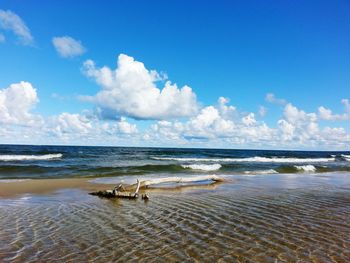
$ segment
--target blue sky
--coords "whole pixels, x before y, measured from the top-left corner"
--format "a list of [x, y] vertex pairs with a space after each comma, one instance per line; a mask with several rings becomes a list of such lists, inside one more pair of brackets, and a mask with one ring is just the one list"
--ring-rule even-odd
[[[171, 1], [51, 1], [1, 1], [0, 8], [3, 12], [2, 23], [0, 18], [0, 90], [8, 89], [11, 85], [25, 81], [35, 90], [38, 101], [31, 100], [28, 107], [17, 111], [9, 105], [1, 114], [7, 114], [7, 121], [0, 122], [1, 143], [103, 144], [112, 145], [162, 146], [256, 148], [349, 149], [350, 110], [346, 101], [350, 96], [350, 1]], [[134, 98], [142, 88], [148, 94], [143, 84], [135, 83], [135, 93], [123, 90], [125, 96], [135, 103], [125, 106], [120, 97], [113, 97], [126, 80], [118, 79], [108, 87], [96, 82], [101, 68], [106, 65], [112, 72], [116, 67], [119, 54], [124, 54], [143, 64], [146, 70], [157, 70], [162, 79], [154, 82], [161, 92], [168, 79], [180, 89], [185, 85], [190, 86], [195, 97], [195, 102], [189, 98], [182, 103], [182, 95], [175, 95], [174, 101], [162, 98], [150, 100], [147, 107]], [[68, 37], [80, 45], [81, 50], [67, 55], [59, 54], [52, 38], [62, 39], [61, 46], [70, 44], [62, 37]], [[8, 26], [10, 14], [17, 16], [30, 33], [31, 39], [23, 39], [23, 35], [15, 31], [17, 20]], [[219, 97], [230, 98], [224, 104], [231, 107], [231, 114], [226, 114], [218, 101]], [[94, 62], [93, 72], [88, 72], [84, 64], [88, 59]], [[254, 121], [242, 121], [252, 113]], [[4, 101], [10, 101], [9, 96], [3, 92]], [[153, 106], [163, 104], [157, 113]], [[131, 62], [124, 67], [130, 69], [135, 64]], [[136, 103], [139, 112], [131, 108]], [[22, 112], [26, 117], [18, 117], [18, 112]], [[101, 92], [114, 88], [112, 93]], [[108, 98], [114, 98], [113, 102], [107, 102]], [[180, 108], [178, 114], [171, 114]], [[186, 105], [193, 108], [187, 110]]]

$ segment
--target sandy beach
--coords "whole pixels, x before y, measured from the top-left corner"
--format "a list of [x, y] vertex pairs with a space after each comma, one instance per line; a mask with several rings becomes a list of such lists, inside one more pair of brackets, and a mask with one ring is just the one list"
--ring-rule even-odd
[[148, 203], [141, 200], [110, 200], [88, 195], [89, 191], [111, 187], [112, 184], [96, 184], [84, 179], [36, 180], [0, 183], [1, 198], [0, 203], [0, 262], [48, 262], [61, 261], [128, 262], [132, 261], [145, 262], [196, 262], [346, 262], [350, 261], [350, 226], [348, 222], [350, 215], [350, 180], [346, 174], [335, 174], [318, 176], [280, 175], [236, 176], [232, 180], [222, 184], [188, 186], [173, 188], [154, 188], [146, 191], [150, 196]]
[[113, 185], [103, 184], [89, 183], [90, 180], [85, 178], [66, 178], [64, 179], [38, 179], [10, 180], [6, 180], [0, 181], [0, 198], [12, 198], [18, 196], [26, 194], [50, 194], [60, 190], [61, 189], [79, 189], [89, 191], [96, 191], [114, 187]]

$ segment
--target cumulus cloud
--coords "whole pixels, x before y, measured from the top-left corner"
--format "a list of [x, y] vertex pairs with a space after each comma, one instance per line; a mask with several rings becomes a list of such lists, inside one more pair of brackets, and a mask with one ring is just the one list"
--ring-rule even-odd
[[281, 129], [281, 135], [283, 141], [294, 141], [302, 143], [307, 140], [315, 140], [319, 139], [319, 128], [317, 120], [317, 115], [314, 113], [307, 113], [302, 110], [300, 110], [289, 102], [284, 109], [284, 119], [278, 121], [279, 128]]
[[56, 37], [52, 38], [52, 42], [56, 50], [61, 57], [68, 58], [79, 56], [86, 52], [86, 48], [82, 45], [81, 41], [80, 41], [68, 36], [64, 36], [60, 37]]
[[329, 109], [324, 107], [325, 106], [320, 106], [318, 109], [318, 114], [320, 118], [324, 120], [335, 121], [343, 121], [350, 120], [350, 104], [348, 99], [343, 99], [341, 102], [344, 106], [345, 113], [341, 114], [333, 114], [332, 110]]
[[[256, 121], [254, 113], [246, 113], [238, 112], [235, 106], [228, 105], [228, 99], [220, 98], [217, 106], [208, 106], [201, 109], [196, 116], [194, 116], [185, 121], [159, 121], [153, 125], [143, 136], [148, 141], [160, 141], [168, 145], [191, 145], [215, 147], [243, 147], [266, 148], [313, 149], [328, 148], [337, 149], [346, 149], [350, 142], [350, 135], [344, 128], [330, 127], [319, 128], [317, 113], [308, 113], [298, 108], [290, 103], [286, 104], [284, 108], [282, 118], [277, 121], [275, 127], [270, 127], [262, 121]], [[230, 109], [230, 114], [227, 114], [227, 109]]]
[[127, 122], [126, 118], [122, 117], [120, 121], [116, 122], [114, 125], [118, 133], [125, 134], [134, 134], [138, 132], [136, 124], [132, 124], [128, 122]]
[[148, 141], [154, 138], [161, 140], [175, 141], [178, 144], [182, 144], [200, 142], [205, 143], [210, 142], [212, 147], [214, 142], [216, 147], [220, 145], [226, 147], [229, 145], [248, 145], [251, 143], [267, 141], [273, 136], [274, 130], [269, 128], [265, 123], [256, 121], [254, 113], [241, 113], [237, 111], [236, 107], [228, 104], [229, 100], [226, 98], [220, 97], [217, 106], [208, 106], [201, 109], [198, 114], [183, 122], [175, 121], [160, 121], [153, 125], [151, 131], [146, 133]]
[[127, 136], [135, 134], [138, 132], [136, 125], [128, 122], [125, 118], [121, 118], [119, 121], [107, 122], [99, 120], [90, 115], [75, 113], [67, 113], [65, 112], [55, 116], [51, 116], [46, 122], [45, 127], [42, 129], [47, 133], [59, 140], [69, 141], [73, 142], [77, 140], [93, 141], [109, 140], [116, 137], [125, 135]]
[[[34, 40], [29, 29], [21, 18], [16, 14], [9, 10], [5, 11], [0, 9], [0, 29], [10, 31], [15, 34], [18, 38], [21, 44], [25, 45], [29, 45], [33, 44]], [[3, 35], [3, 39], [4, 41], [4, 37]]]
[[[149, 145], [174, 146], [220, 147], [298, 149], [347, 149], [350, 144], [350, 134], [342, 127], [324, 127], [319, 126], [320, 113], [307, 112], [297, 107], [291, 103], [287, 103], [284, 107], [281, 116], [274, 125], [268, 126], [264, 121], [257, 119], [253, 112], [241, 112], [234, 106], [230, 104], [228, 98], [220, 97], [215, 105], [209, 105], [201, 108], [193, 115], [187, 118], [158, 120], [139, 130], [134, 121], [130, 122], [125, 116], [117, 119], [102, 119], [92, 110], [85, 110], [80, 113], [69, 113], [65, 112], [44, 118], [33, 113], [33, 109], [39, 101], [36, 91], [29, 82], [13, 83], [8, 87], [0, 90], [0, 141], [8, 143], [56, 143], [98, 145], [124, 145], [145, 146], [145, 143]], [[343, 100], [345, 111], [349, 110], [349, 100]], [[332, 113], [323, 113], [332, 115]]]
[[64, 134], [71, 133], [87, 133], [92, 129], [92, 125], [89, 119], [88, 119], [84, 116], [79, 114], [61, 113], [60, 115], [52, 117], [51, 122], [51, 126], [50, 128], [52, 132], [60, 136]]
[[170, 81], [166, 81], [163, 88], [159, 89], [155, 84], [163, 77], [155, 71], [151, 71], [145, 68], [144, 64], [124, 54], [118, 56], [117, 68], [113, 70], [106, 66], [98, 69], [92, 60], [87, 60], [84, 64], [82, 69], [85, 75], [95, 80], [97, 84], [101, 86], [102, 90], [94, 96], [83, 96], [82, 99], [94, 103], [100, 110], [102, 117], [109, 118], [119, 118], [119, 116], [125, 116], [137, 119], [152, 119], [156, 120], [191, 116], [197, 112], [198, 107], [195, 94], [189, 86], [178, 88], [176, 84], [172, 84]]
[[7, 124], [25, 125], [28, 126], [36, 125], [41, 122], [41, 117], [37, 115], [32, 114], [31, 110], [35, 107], [39, 100], [36, 91], [30, 83], [22, 81], [22, 82], [12, 84], [8, 87], [0, 90], [0, 123]]
[[48, 143], [68, 143], [73, 144], [80, 143], [93, 144], [97, 142], [102, 143], [115, 141], [119, 138], [126, 138], [138, 133], [136, 125], [128, 122], [126, 118], [121, 118], [117, 121], [106, 121], [97, 119], [94, 115], [88, 114], [89, 110], [81, 113], [69, 113], [65, 112], [45, 118], [32, 112], [39, 100], [36, 90], [30, 82], [21, 82], [12, 84], [5, 88], [0, 90], [0, 141], [3, 143], [39, 143], [43, 144]]
[[284, 105], [288, 103], [287, 102], [285, 99], [278, 98], [277, 99], [273, 93], [268, 93], [267, 95], [266, 93], [265, 99], [267, 102], [280, 105]]

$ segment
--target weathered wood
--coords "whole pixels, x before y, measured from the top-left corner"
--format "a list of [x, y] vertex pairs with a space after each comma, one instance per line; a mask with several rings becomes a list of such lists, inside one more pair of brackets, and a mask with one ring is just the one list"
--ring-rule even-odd
[[[110, 198], [124, 198], [135, 199], [139, 196], [138, 192], [141, 187], [147, 187], [151, 185], [166, 183], [185, 183], [196, 182], [207, 181], [222, 182], [223, 179], [215, 175], [204, 175], [206, 176], [187, 177], [189, 178], [177, 177], [171, 177], [155, 179], [142, 181], [140, 182], [137, 178], [137, 183], [129, 186], [128, 185], [127, 189], [131, 189], [137, 186], [134, 192], [129, 191], [125, 191], [124, 185], [120, 184], [112, 190], [101, 191], [90, 193], [92, 195], [96, 195], [101, 197]], [[149, 199], [148, 195], [146, 194], [142, 196], [142, 199], [147, 200]]]
[[[209, 181], [213, 181], [217, 182], [224, 181], [223, 179], [215, 175], [204, 175], [206, 176], [186, 177], [171, 177], [161, 178], [149, 180], [141, 181], [140, 185], [142, 188], [147, 187], [151, 185], [153, 185], [165, 183], [187, 183], [194, 182]], [[136, 185], [131, 185], [131, 187], [134, 186]]]
[[124, 191], [124, 189], [122, 185], [121, 184], [113, 189], [114, 190], [110, 190], [100, 191], [91, 193], [89, 194], [107, 198], [125, 198], [134, 199], [138, 198], [138, 194], [140, 186], [140, 182], [141, 181], [137, 180], [137, 186], [135, 192], [130, 192]]

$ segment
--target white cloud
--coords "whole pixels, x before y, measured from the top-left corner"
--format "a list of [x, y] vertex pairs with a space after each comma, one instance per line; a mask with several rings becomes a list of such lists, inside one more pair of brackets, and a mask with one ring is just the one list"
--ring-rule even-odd
[[[208, 106], [201, 109], [197, 115], [183, 122], [175, 121], [159, 121], [152, 126], [143, 136], [148, 141], [156, 141], [164, 145], [181, 145], [219, 147], [241, 147], [291, 149], [346, 149], [350, 142], [350, 134], [346, 132], [344, 128], [338, 128], [324, 127], [322, 130], [319, 126], [316, 113], [308, 113], [299, 109], [290, 103], [284, 106], [283, 118], [277, 121], [276, 127], [269, 127], [263, 122], [256, 120], [254, 113], [239, 113], [234, 106], [227, 105], [228, 100], [220, 98], [218, 106]], [[227, 108], [234, 109], [234, 114], [225, 114]]]
[[64, 134], [75, 133], [81, 133], [85, 134], [89, 132], [92, 128], [92, 125], [89, 119], [88, 119], [84, 116], [79, 114], [61, 113], [60, 115], [52, 117], [51, 122], [52, 124], [51, 131], [60, 136]]
[[266, 94], [265, 100], [270, 103], [276, 104], [283, 105], [287, 104], [287, 101], [284, 99], [278, 98], [277, 99], [273, 93], [270, 93]]
[[226, 119], [221, 115], [218, 109], [212, 106], [209, 106], [202, 109], [198, 115], [190, 119], [186, 125], [186, 129], [185, 136], [189, 137], [193, 137], [212, 138], [219, 136], [220, 137], [224, 136], [225, 137], [230, 135], [234, 128], [234, 123], [232, 120]]
[[282, 133], [281, 132], [282, 141], [298, 142], [302, 144], [307, 140], [312, 141], [318, 140], [320, 137], [319, 128], [317, 120], [317, 115], [314, 113], [307, 113], [299, 109], [290, 103], [288, 103], [284, 109], [284, 119], [278, 121], [279, 127]]
[[156, 138], [159, 140], [167, 141], [171, 140], [176, 142], [176, 144], [181, 144], [201, 142], [205, 144], [210, 141], [209, 146], [213, 147], [214, 142], [216, 147], [220, 145], [226, 147], [230, 145], [241, 145], [248, 144], [260, 141], [268, 141], [274, 135], [274, 130], [269, 128], [265, 123], [260, 122], [256, 122], [254, 113], [243, 114], [238, 112], [234, 106], [228, 105], [228, 99], [220, 97], [217, 106], [209, 106], [202, 108], [197, 115], [184, 122], [174, 121], [175, 122], [164, 121], [160, 121], [153, 125], [151, 131], [146, 134], [148, 139]]
[[7, 124], [25, 125], [29, 126], [36, 125], [41, 123], [41, 117], [37, 115], [32, 114], [31, 111], [36, 105], [39, 101], [36, 90], [29, 82], [25, 82], [21, 82], [12, 84], [8, 87], [4, 89], [0, 89], [0, 123]]
[[218, 102], [218, 109], [220, 112], [220, 114], [226, 118], [235, 118], [237, 115], [237, 111], [236, 107], [227, 104], [231, 101], [227, 98], [223, 97], [219, 97]]
[[263, 117], [265, 116], [267, 112], [267, 108], [263, 106], [260, 106], [259, 108], [259, 112], [258, 110], [260, 116]]
[[151, 71], [147, 70], [142, 62], [135, 61], [132, 57], [122, 54], [118, 58], [118, 66], [114, 71], [106, 66], [101, 68], [97, 68], [92, 60], [87, 60], [84, 64], [83, 71], [87, 76], [93, 78], [103, 89], [94, 96], [84, 96], [83, 99], [94, 103], [100, 108], [101, 116], [109, 118], [115, 118], [121, 116], [126, 116], [137, 119], [164, 119], [190, 116], [196, 113], [198, 107], [195, 94], [190, 87], [186, 86], [178, 89], [177, 85], [167, 81], [162, 89], [157, 88], [156, 83], [162, 77], [155, 71]]
[[59, 55], [65, 58], [67, 58], [79, 56], [86, 52], [86, 49], [79, 40], [75, 40], [74, 38], [67, 36], [64, 36], [60, 37], [55, 37], [51, 40], [55, 48]]
[[108, 122], [97, 119], [93, 116], [89, 116], [85, 114], [69, 113], [64, 112], [56, 116], [52, 116], [46, 120], [45, 126], [43, 129], [46, 136], [50, 136], [52, 138], [56, 138], [56, 140], [74, 143], [76, 141], [84, 141], [90, 143], [108, 141], [115, 139], [121, 136], [129, 136], [137, 133], [138, 131], [136, 125], [130, 123], [124, 118], [118, 121]]
[[344, 105], [345, 113], [341, 114], [333, 114], [332, 110], [329, 109], [322, 106], [321, 105], [318, 109], [318, 114], [320, 118], [320, 119], [332, 121], [343, 121], [350, 120], [350, 104], [348, 99], [344, 99], [340, 102]]
[[255, 114], [253, 113], [249, 113], [249, 114], [243, 117], [242, 119], [242, 123], [247, 126], [250, 126], [255, 124], [256, 122], [255, 118]]
[[131, 124], [128, 122], [127, 122], [125, 118], [121, 118], [121, 120], [115, 124], [117, 129], [118, 133], [125, 134], [134, 134], [138, 132], [137, 128], [135, 124]]
[[5, 11], [0, 9], [0, 28], [13, 32], [19, 39], [21, 44], [25, 45], [29, 45], [33, 44], [34, 40], [29, 29], [24, 22], [18, 15], [14, 13], [9, 10]]
[[[229, 104], [229, 99], [220, 97], [216, 105], [211, 105], [201, 108], [194, 116], [175, 120], [160, 120], [149, 125], [140, 130], [135, 123], [131, 123], [124, 117], [112, 120], [101, 119], [91, 110], [86, 110], [80, 113], [70, 113], [64, 112], [57, 115], [44, 118], [39, 115], [35, 115], [32, 111], [39, 101], [36, 91], [29, 82], [19, 82], [0, 90], [0, 143], [36, 143], [101, 145], [166, 146], [189, 146], [208, 147], [300, 149], [348, 149], [350, 142], [350, 134], [342, 127], [319, 127], [319, 114], [306, 112], [289, 103], [284, 106], [283, 114], [276, 124], [270, 127], [262, 121], [255, 118], [255, 114], [251, 112], [239, 112], [235, 106]], [[345, 111], [349, 110], [349, 100], [343, 100]], [[328, 115], [333, 113], [327, 112], [323, 114]]]
[[6, 42], [5, 41], [5, 36], [4, 35], [0, 33], [0, 43]]

